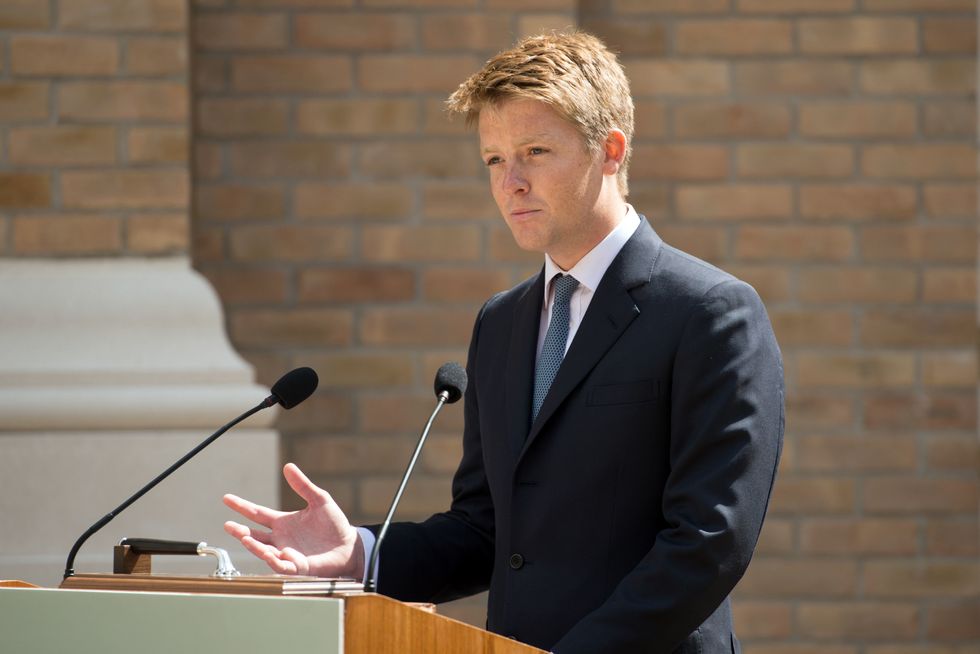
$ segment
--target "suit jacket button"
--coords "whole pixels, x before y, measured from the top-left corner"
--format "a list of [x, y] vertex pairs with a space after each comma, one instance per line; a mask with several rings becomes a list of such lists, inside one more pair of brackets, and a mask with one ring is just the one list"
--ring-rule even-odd
[[517, 570], [523, 567], [524, 563], [523, 555], [515, 553], [510, 557], [509, 564], [512, 569]]

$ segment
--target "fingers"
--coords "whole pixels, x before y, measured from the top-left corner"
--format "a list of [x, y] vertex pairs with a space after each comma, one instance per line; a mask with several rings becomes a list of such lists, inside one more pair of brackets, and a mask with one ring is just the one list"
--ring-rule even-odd
[[224, 504], [244, 517], [267, 528], [271, 528], [274, 520], [284, 514], [283, 512], [274, 510], [254, 503], [232, 494], [225, 494], [222, 499]]
[[242, 525], [233, 521], [228, 521], [224, 523], [224, 528], [227, 533], [241, 541], [245, 537], [250, 537], [264, 544], [272, 545], [273, 541], [271, 533], [249, 528], [248, 526]]
[[284, 467], [283, 474], [290, 487], [302, 498], [308, 503], [312, 505], [319, 505], [324, 503], [330, 497], [328, 493], [314, 484], [300, 469], [299, 467], [292, 463], [287, 463]]
[[246, 549], [262, 560], [275, 572], [281, 574], [296, 574], [297, 570], [296, 565], [291, 561], [280, 558], [282, 553], [275, 547], [261, 543], [249, 536], [245, 536], [240, 540]]

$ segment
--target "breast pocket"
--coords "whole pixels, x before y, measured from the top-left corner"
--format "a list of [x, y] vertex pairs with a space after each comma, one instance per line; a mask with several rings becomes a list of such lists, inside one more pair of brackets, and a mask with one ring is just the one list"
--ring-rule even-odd
[[651, 402], [657, 399], [660, 393], [660, 385], [658, 381], [652, 380], [643, 380], [638, 381], [595, 386], [588, 391], [586, 403], [591, 406], [627, 404]]

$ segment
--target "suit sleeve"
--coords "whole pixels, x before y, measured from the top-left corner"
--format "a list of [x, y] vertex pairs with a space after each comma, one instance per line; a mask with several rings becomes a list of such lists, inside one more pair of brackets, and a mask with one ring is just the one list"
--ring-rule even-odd
[[727, 597], [746, 570], [759, 535], [770, 496], [781, 448], [783, 429], [783, 378], [780, 354], [763, 305], [752, 287], [733, 279], [714, 286], [692, 307], [677, 347], [671, 377], [669, 448], [670, 471], [665, 485], [662, 510], [667, 524], [638, 565], [621, 581], [607, 601], [573, 627], [554, 647], [555, 654], [670, 652], [711, 615]]
[[[452, 504], [449, 511], [434, 515], [422, 523], [393, 523], [381, 547], [379, 583], [379, 592], [403, 601], [446, 602], [488, 589], [493, 563], [494, 512], [483, 464], [479, 430], [479, 410], [476, 388], [475, 360], [482, 317], [492, 298], [482, 309], [476, 321], [470, 344], [467, 367], [468, 382], [464, 400], [465, 423], [462, 461], [455, 474], [452, 486]], [[370, 527], [376, 534], [378, 527]]]

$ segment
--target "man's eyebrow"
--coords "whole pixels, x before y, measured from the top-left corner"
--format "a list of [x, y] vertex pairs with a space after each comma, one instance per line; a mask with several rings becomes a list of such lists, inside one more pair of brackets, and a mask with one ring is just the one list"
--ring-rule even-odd
[[[526, 137], [517, 142], [516, 145], [521, 146], [531, 143], [543, 140], [550, 140], [553, 136], [548, 132], [541, 132], [539, 133], [533, 134]], [[495, 150], [495, 148], [488, 146], [481, 148], [481, 152], [487, 152]]]

